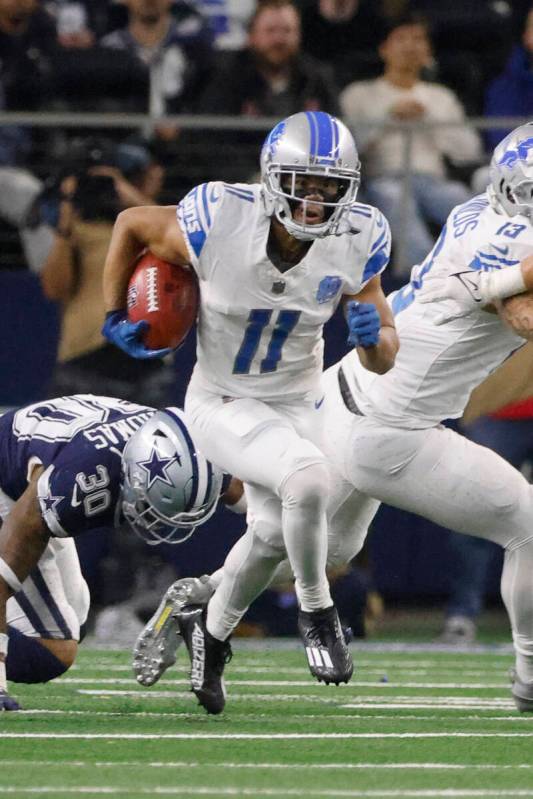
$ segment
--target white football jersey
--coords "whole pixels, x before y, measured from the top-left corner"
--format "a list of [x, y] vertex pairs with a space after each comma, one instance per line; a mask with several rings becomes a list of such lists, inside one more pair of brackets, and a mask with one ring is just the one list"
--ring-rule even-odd
[[283, 399], [292, 400], [317, 390], [323, 363], [322, 329], [337, 307], [342, 295], [355, 294], [387, 265], [390, 252], [390, 234], [388, 223], [377, 209], [361, 203], [354, 203], [349, 216], [354, 232], [315, 240], [303, 260], [282, 274], [266, 255], [271, 219], [266, 215], [260, 185], [212, 183], [197, 186], [179, 204], [177, 214], [200, 285], [200, 306], [196, 365], [193, 380], [206, 389], [228, 396], [253, 397], [268, 401]]
[[518, 263], [533, 251], [533, 226], [522, 216], [508, 217], [497, 213], [490, 205], [486, 194], [482, 194], [453, 209], [434, 247], [422, 264], [413, 268], [410, 283], [388, 297], [394, 314], [401, 345], [394, 366], [386, 375], [377, 375], [364, 369], [355, 352], [349, 353], [341, 362], [356, 403], [364, 415], [370, 415], [391, 426], [416, 429], [432, 426], [447, 418], [460, 418], [473, 389], [514, 351], [526, 342], [502, 323], [498, 315], [478, 309], [468, 316], [435, 327], [433, 317], [450, 306], [450, 301], [421, 304], [417, 300], [433, 277], [470, 269], [492, 270], [505, 268]]

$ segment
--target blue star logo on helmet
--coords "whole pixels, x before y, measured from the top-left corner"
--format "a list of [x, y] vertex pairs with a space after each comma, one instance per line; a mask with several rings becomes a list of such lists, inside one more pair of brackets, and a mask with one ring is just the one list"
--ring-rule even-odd
[[533, 136], [518, 143], [516, 149], [512, 149], [506, 150], [501, 158], [496, 162], [500, 165], [510, 167], [514, 166], [517, 160], [528, 161], [530, 151], [533, 147]]
[[173, 463], [177, 461], [181, 467], [181, 459], [179, 455], [175, 457], [161, 457], [155, 447], [154, 447], [148, 460], [139, 462], [139, 466], [149, 473], [148, 486], [149, 489], [158, 479], [169, 485], [174, 485], [171, 479], [165, 470]]

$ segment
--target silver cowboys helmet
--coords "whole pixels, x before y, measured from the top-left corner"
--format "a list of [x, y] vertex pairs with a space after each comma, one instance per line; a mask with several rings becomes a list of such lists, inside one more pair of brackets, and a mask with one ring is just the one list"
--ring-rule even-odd
[[134, 531], [150, 544], [169, 543], [181, 543], [191, 536], [196, 526], [204, 523], [214, 513], [222, 486], [222, 472], [203, 457], [195, 447], [187, 428], [182, 411], [176, 408], [167, 408], [155, 413], [127, 442], [123, 452], [123, 483], [122, 506], [123, 514]]
[[491, 204], [496, 210], [509, 216], [522, 215], [533, 221], [533, 122], [518, 127], [505, 137], [495, 148], [490, 165], [490, 181], [488, 189], [488, 193]]
[[[349, 130], [341, 121], [326, 112], [299, 112], [278, 123], [266, 138], [261, 153], [261, 177], [267, 213], [270, 217], [274, 215], [292, 236], [301, 240], [312, 240], [329, 235], [336, 235], [348, 228], [341, 225], [355, 199], [360, 182], [360, 161], [354, 140]], [[335, 179], [338, 188], [335, 196], [327, 201], [305, 200], [296, 187], [298, 175]], [[322, 222], [315, 224], [307, 223], [307, 206], [323, 206], [324, 213]], [[303, 221], [294, 220], [293, 211], [303, 203]]]

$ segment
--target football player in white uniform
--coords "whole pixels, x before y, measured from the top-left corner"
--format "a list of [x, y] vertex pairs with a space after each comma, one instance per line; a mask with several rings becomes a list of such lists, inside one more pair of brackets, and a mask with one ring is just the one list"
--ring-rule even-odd
[[[533, 712], [533, 486], [501, 457], [440, 425], [443, 419], [460, 417], [473, 389], [533, 334], [533, 298], [523, 293], [533, 288], [533, 123], [517, 128], [496, 148], [491, 163], [491, 182], [487, 192], [453, 209], [437, 243], [423, 263], [412, 270], [410, 283], [388, 298], [395, 317], [401, 344], [394, 368], [385, 375], [372, 375], [350, 354], [324, 375], [326, 394], [326, 452], [338, 471], [330, 508], [329, 558], [332, 563], [349, 561], [361, 549], [370, 523], [381, 501], [421, 515], [444, 527], [491, 540], [505, 547], [505, 558], [501, 587], [512, 628], [516, 659], [512, 690], [518, 710]], [[502, 297], [514, 296], [501, 309]]]
[[209, 607], [206, 621], [201, 614], [194, 617], [195, 640], [206, 664], [204, 674], [192, 682], [199, 699], [210, 712], [220, 712], [225, 702], [219, 676], [228, 648], [225, 642], [250, 602], [263, 590], [286, 551], [294, 574], [300, 609], [300, 630], [307, 649], [317, 654], [308, 660], [312, 674], [328, 682], [348, 681], [354, 668], [331, 599], [325, 570], [327, 543], [326, 507], [329, 491], [329, 469], [321, 450], [323, 395], [320, 383], [323, 347], [322, 330], [341, 300], [346, 301], [349, 338], [367, 369], [382, 373], [392, 366], [398, 345], [392, 314], [380, 287], [380, 274], [388, 262], [390, 247], [389, 226], [378, 210], [355, 201], [360, 178], [358, 154], [351, 133], [339, 120], [323, 112], [302, 112], [280, 122], [267, 137], [261, 153], [261, 181], [260, 185], [209, 183], [194, 188], [176, 208], [144, 208], [126, 210], [117, 219], [104, 272], [104, 292], [108, 313], [103, 331], [109, 339], [138, 358], [161, 354], [144, 349], [138, 329], [126, 320], [126, 291], [136, 255], [145, 246], [168, 261], [192, 266], [200, 281], [197, 362], [184, 405], [196, 440], [211, 461], [246, 483], [249, 528], [230, 556], [237, 569], [228, 571]]
[[222, 484], [222, 474], [195, 450], [181, 411], [173, 407], [161, 411], [120, 400], [90, 395], [75, 395], [35, 404], [3, 414], [0, 421], [0, 710], [18, 710], [18, 703], [7, 693], [7, 680], [15, 682], [47, 682], [67, 670], [75, 659], [80, 633], [89, 609], [89, 591], [82, 575], [72, 535], [112, 528], [127, 521], [148, 543], [180, 543], [214, 512]]
[[[334, 470], [329, 510], [328, 566], [347, 563], [359, 552], [381, 501], [424, 516], [442, 526], [495, 541], [505, 548], [502, 594], [511, 620], [516, 657], [512, 691], [519, 711], [533, 711], [533, 487], [501, 457], [441, 425], [443, 419], [460, 417], [473, 388], [533, 334], [533, 300], [523, 292], [533, 290], [533, 141], [533, 124], [517, 129], [494, 151], [489, 191], [454, 209], [436, 244], [424, 262], [413, 269], [410, 283], [387, 298], [394, 314], [401, 344], [394, 368], [382, 375], [366, 370], [354, 351], [324, 373], [326, 423], [323, 447]], [[238, 578], [239, 564], [229, 562], [209, 578], [179, 580], [169, 589], [160, 609], [173, 603], [178, 612], [185, 601], [207, 602], [227, 569]], [[155, 683], [165, 668], [156, 654], [157, 632], [149, 623], [138, 640], [152, 656], [146, 659], [137, 646], [133, 667], [141, 684]], [[513, 298], [497, 315], [491, 306], [510, 294]]]

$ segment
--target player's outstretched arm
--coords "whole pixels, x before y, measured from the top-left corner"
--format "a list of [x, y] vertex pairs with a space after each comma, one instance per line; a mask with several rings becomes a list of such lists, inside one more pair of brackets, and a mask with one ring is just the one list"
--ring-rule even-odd
[[13, 507], [0, 529], [0, 710], [17, 710], [19, 705], [7, 693], [5, 665], [8, 644], [7, 631], [6, 606], [10, 596], [18, 591], [23, 581], [37, 564], [48, 542], [50, 533], [43, 519], [37, 496], [37, 480], [43, 469], [36, 469], [28, 487]]
[[376, 276], [370, 280], [358, 294], [344, 297], [345, 313], [349, 330], [348, 344], [357, 347], [360, 360], [364, 367], [373, 372], [384, 374], [392, 368], [399, 346], [399, 340], [396, 332], [393, 315], [382, 290], [380, 277]]
[[449, 300], [453, 303], [451, 307], [437, 313], [433, 319], [434, 325], [440, 325], [458, 318], [466, 317], [478, 307], [489, 311], [494, 310], [494, 305], [503, 299], [514, 296], [533, 290], [533, 256], [529, 256], [518, 263], [498, 270], [484, 271], [477, 269], [468, 269], [452, 273], [443, 278], [438, 276], [432, 277], [428, 275], [416, 300], [423, 304]]
[[189, 257], [187, 247], [176, 217], [176, 206], [150, 206], [127, 209], [119, 214], [115, 223], [104, 267], [103, 288], [106, 317], [102, 332], [110, 341], [133, 357], [142, 358], [160, 357], [169, 353], [170, 349], [154, 350], [148, 349], [141, 340], [147, 327], [147, 322], [132, 323], [127, 317], [127, 291], [129, 280], [134, 270], [136, 258], [146, 247], [156, 256], [169, 262], [184, 265], [189, 263]]

